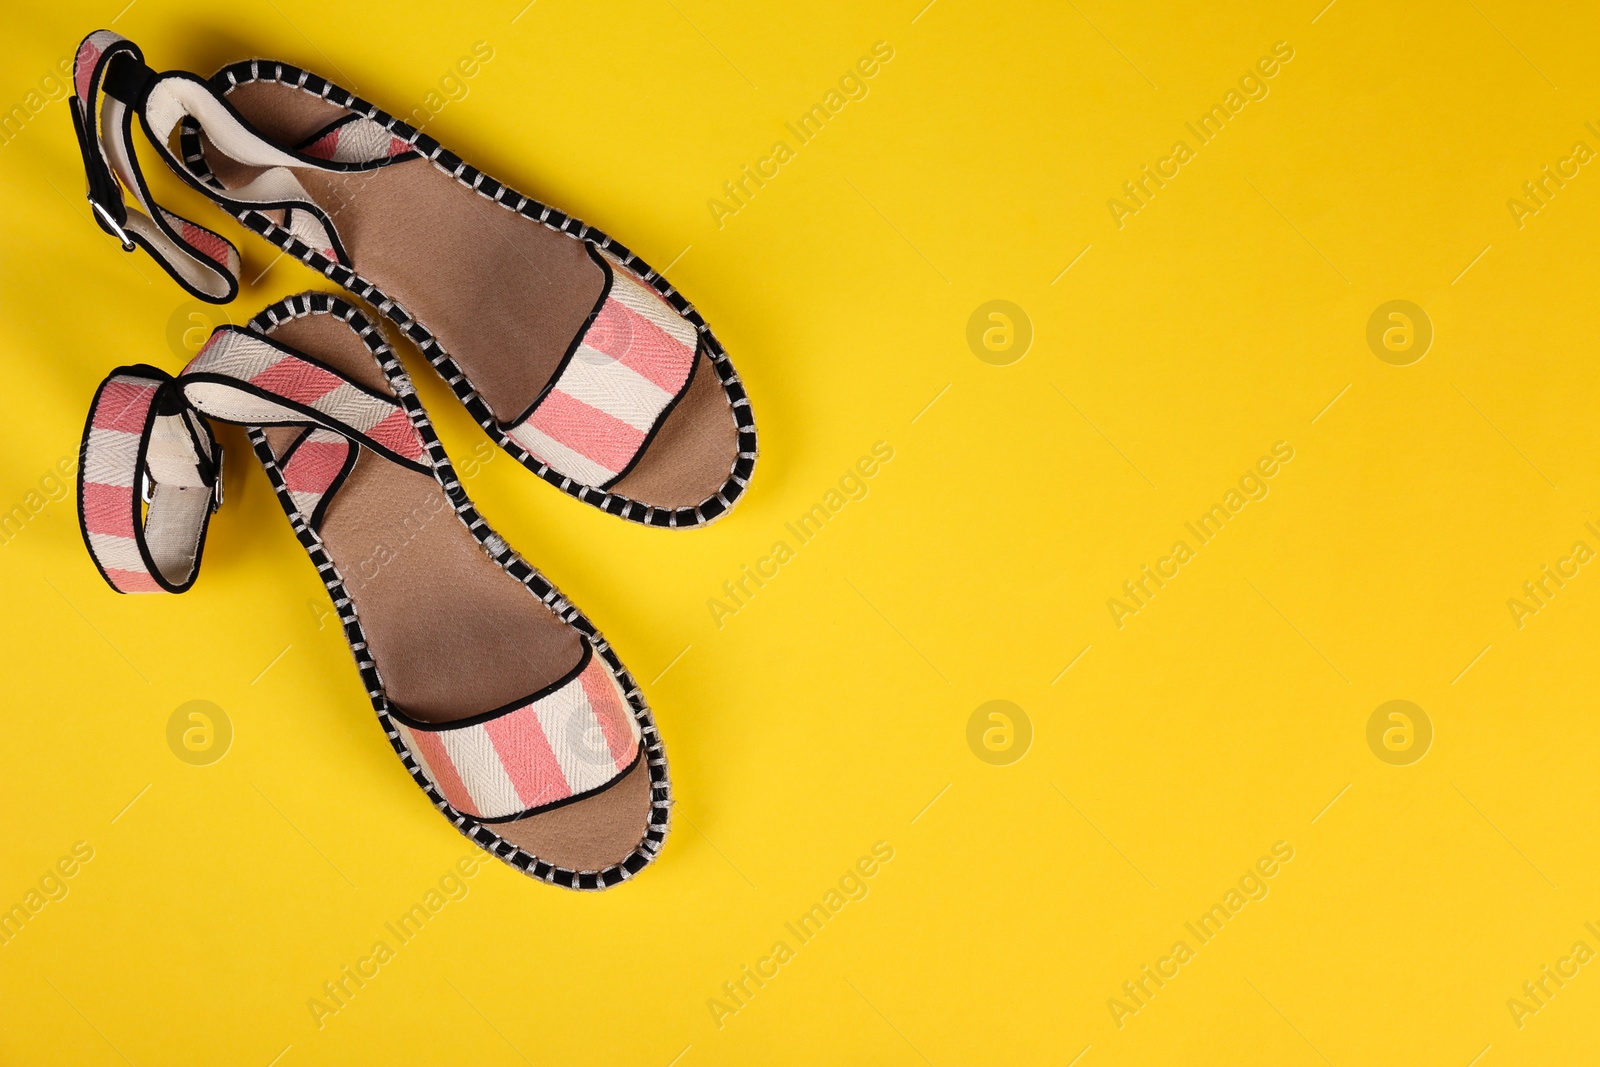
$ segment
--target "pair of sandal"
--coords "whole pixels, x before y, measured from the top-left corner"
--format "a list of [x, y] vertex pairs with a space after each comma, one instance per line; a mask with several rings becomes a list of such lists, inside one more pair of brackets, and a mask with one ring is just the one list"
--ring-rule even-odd
[[[222, 502], [222, 455], [207, 420], [243, 425], [295, 532], [328, 588], [379, 721], [406, 769], [442, 813], [476, 844], [533, 877], [572, 889], [601, 890], [633, 877], [656, 857], [667, 832], [671, 797], [662, 740], [637, 684], [593, 624], [486, 524], [465, 492], [392, 348], [372, 321], [345, 299], [314, 291], [269, 306], [243, 327], [222, 326], [177, 377], [145, 364], [116, 368], [97, 390], [84, 432], [79, 479], [79, 515], [88, 551], [108, 584], [120, 592], [185, 592], [196, 578], [211, 515]], [[643, 525], [686, 529], [715, 521], [744, 493], [757, 448], [748, 397], [722, 348], [699, 314], [656, 272], [609, 236], [484, 175], [416, 129], [322, 78], [284, 63], [253, 59], [225, 67], [208, 81], [186, 72], [153, 72], [134, 43], [103, 29], [85, 38], [76, 55], [73, 112], [96, 220], [129, 251], [141, 246], [191, 295], [220, 304], [237, 295], [240, 257], [229, 241], [155, 203], [131, 144], [134, 114], [165, 166], [240, 222], [376, 308], [420, 348], [495, 442], [541, 478], [589, 505]]]

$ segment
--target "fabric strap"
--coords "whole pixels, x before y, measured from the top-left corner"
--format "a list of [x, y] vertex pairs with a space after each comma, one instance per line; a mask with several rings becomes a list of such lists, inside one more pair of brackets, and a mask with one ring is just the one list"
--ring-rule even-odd
[[79, 516], [88, 550], [105, 580], [118, 592], [183, 592], [194, 580], [210, 516], [221, 501], [221, 452], [208, 425], [175, 394], [172, 377], [154, 367], [142, 365], [117, 369], [104, 381], [95, 396], [83, 436], [79, 480]]
[[[308, 426], [280, 462], [283, 483], [297, 510], [313, 528], [362, 447], [412, 469], [429, 472], [423, 442], [400, 403], [305, 356], [238, 328], [222, 327], [178, 377], [146, 364], [118, 368], [100, 385], [83, 436], [79, 483], [80, 518], [88, 551], [111, 588], [124, 593], [186, 591], [197, 576], [210, 516], [222, 500], [222, 452], [206, 419], [256, 426]], [[389, 707], [396, 731], [425, 777], [454, 809], [486, 821], [504, 821], [596, 791], [628, 772], [638, 758], [643, 734], [616, 676], [586, 639], [578, 666], [554, 684], [498, 710], [443, 724], [416, 721]]]
[[[131, 144], [132, 117], [137, 114], [161, 159], [188, 184], [233, 213], [283, 211], [281, 223], [305, 248], [348, 268], [351, 263], [331, 217], [312, 200], [296, 173], [362, 170], [416, 157], [416, 130], [406, 140], [366, 115], [346, 114], [295, 149], [272, 144], [250, 127], [213, 85], [185, 72], [153, 72], [134, 43], [103, 29], [87, 36], [76, 54], [73, 112], [95, 217], [103, 229], [122, 240], [125, 250], [142, 247], [193, 295], [212, 302], [230, 301], [238, 291], [240, 259], [236, 248], [220, 236], [155, 204]], [[607, 276], [606, 294], [548, 386], [529, 409], [502, 420], [500, 428], [516, 445], [558, 473], [585, 485], [608, 488], [634, 467], [666, 415], [688, 386], [700, 341], [696, 328], [652, 289], [591, 250]], [[173, 132], [186, 118], [197, 124], [217, 151], [257, 173], [248, 183], [225, 190], [205, 179], [168, 147]]]
[[[126, 251], [142, 247], [189, 291], [211, 302], [227, 302], [237, 294], [240, 262], [237, 250], [220, 235], [162, 209], [154, 201], [131, 145], [132, 116], [141, 108], [152, 85], [140, 51], [130, 41], [104, 29], [89, 35], [81, 44], [75, 58], [72, 113], [88, 182], [88, 198], [100, 228], [120, 239]], [[132, 205], [124, 198], [124, 188], [132, 195]], [[164, 138], [156, 145], [166, 155]], [[114, 69], [119, 77], [107, 78]]]
[[605, 263], [610, 287], [588, 326], [549, 387], [526, 415], [502, 428], [513, 441], [558, 472], [584, 484], [606, 487], [631, 468], [665, 413], [686, 388], [694, 364], [698, 336], [693, 326], [646, 285]]
[[[136, 45], [111, 31], [99, 30], [86, 37], [76, 53], [72, 111], [88, 183], [88, 197], [100, 227], [121, 240], [126, 251], [141, 246], [189, 292], [216, 304], [230, 301], [237, 294], [241, 259], [236, 248], [220, 235], [164, 209], [154, 201], [131, 143], [132, 118], [137, 113], [149, 140], [167, 166], [191, 186], [229, 210], [284, 210], [286, 227], [307, 246], [335, 262], [348, 263], [331, 218], [310, 198], [295, 171], [346, 171], [397, 160], [411, 152], [411, 146], [364, 117], [349, 116], [300, 151], [281, 149], [254, 132], [211, 84], [185, 71], [153, 72]], [[197, 122], [217, 149], [238, 163], [261, 171], [250, 182], [225, 191], [204, 181], [168, 145], [174, 131], [186, 118]]]
[[83, 435], [79, 482], [80, 518], [88, 551], [110, 586], [121, 593], [183, 592], [191, 586], [198, 571], [210, 516], [222, 502], [222, 452], [205, 418], [249, 426], [308, 426], [312, 430], [297, 442], [284, 467], [290, 494], [310, 523], [319, 519], [325, 498], [360, 446], [416, 471], [429, 472], [423, 441], [402, 406], [392, 397], [355, 382], [316, 361], [242, 329], [221, 327], [177, 378], [146, 364], [115, 369], [96, 393]]
[[598, 789], [627, 770], [636, 758], [642, 736], [624, 695], [611, 671], [586, 642], [579, 666], [565, 678], [535, 695], [488, 714], [445, 724], [428, 724], [395, 714], [398, 731], [428, 777], [453, 808], [486, 821], [513, 819], [528, 811]]

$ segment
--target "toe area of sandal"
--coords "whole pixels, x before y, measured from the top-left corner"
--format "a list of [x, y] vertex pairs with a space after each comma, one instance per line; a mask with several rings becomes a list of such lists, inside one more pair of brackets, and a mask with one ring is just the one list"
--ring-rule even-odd
[[711, 358], [702, 350], [697, 353], [690, 383], [668, 412], [630, 469], [608, 487], [610, 493], [659, 509], [678, 511], [686, 509], [700, 510], [721, 498], [721, 506], [704, 521], [708, 521], [739, 496], [754, 464], [742, 456], [753, 451], [753, 428], [740, 425], [738, 414]]
[[632, 768], [605, 789], [571, 803], [490, 827], [498, 836], [546, 863], [582, 874], [591, 874], [625, 866], [630, 857], [645, 844], [655, 810], [648, 759], [642, 755]]

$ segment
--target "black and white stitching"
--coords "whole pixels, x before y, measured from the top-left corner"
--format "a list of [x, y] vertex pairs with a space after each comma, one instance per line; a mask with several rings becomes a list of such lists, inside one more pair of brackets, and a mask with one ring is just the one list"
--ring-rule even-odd
[[646, 832], [628, 856], [617, 864], [595, 871], [579, 871], [548, 863], [499, 836], [489, 825], [454, 809], [428, 780], [396, 729], [378, 667], [370, 657], [361, 623], [343, 579], [319, 537], [297, 509], [263, 429], [249, 428], [248, 435], [300, 542], [309, 555], [331, 597], [366, 690], [389, 741], [413, 779], [459, 832], [517, 869], [549, 883], [588, 892], [613, 886], [638, 874], [655, 859], [668, 832], [672, 799], [665, 753], [656, 723], [635, 680], [593, 624], [485, 522], [467, 495], [401, 363], [381, 332], [350, 303], [326, 293], [305, 293], [274, 304], [251, 319], [246, 328], [264, 335], [283, 323], [309, 315], [331, 314], [347, 323], [372, 353], [423, 441], [435, 476], [457, 515], [490, 557], [567, 623], [584, 634], [623, 689], [640, 731], [651, 789], [651, 809]]
[[[728, 479], [714, 495], [691, 508], [661, 509], [604, 490], [593, 500], [587, 490], [542, 462], [501, 431], [491, 411], [438, 340], [396, 301], [366, 278], [310, 248], [258, 210], [244, 209], [230, 214], [281, 249], [373, 304], [413, 339], [490, 437], [524, 466], [564, 492], [612, 514], [648, 526], [678, 528], [706, 525], [725, 514], [747, 489], [758, 453], [753, 415], [744, 386], [722, 346], [698, 312], [666, 279], [630, 250], [601, 231], [521, 194], [514, 208], [501, 198], [506, 186], [465, 163], [421, 131], [343, 90], [348, 110], [362, 112], [416, 149], [444, 174], [509, 211], [594, 245], [662, 296], [697, 332], [732, 408], [737, 430], [737, 453]], [[183, 119], [179, 151], [200, 180], [224, 192], [204, 158], [197, 121]], [[327, 100], [333, 83], [293, 66], [277, 63], [271, 81]], [[210, 81], [223, 94], [242, 83], [238, 74], [248, 69], [250, 81], [260, 81], [259, 60], [247, 60], [224, 67]]]

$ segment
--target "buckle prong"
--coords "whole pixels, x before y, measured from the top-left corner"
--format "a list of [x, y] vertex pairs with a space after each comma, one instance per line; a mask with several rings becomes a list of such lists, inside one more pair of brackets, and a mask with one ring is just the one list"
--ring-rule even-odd
[[102, 222], [121, 242], [123, 251], [132, 252], [137, 247], [124, 229], [104, 206], [90, 196], [88, 199], [92, 209], [98, 215]]

